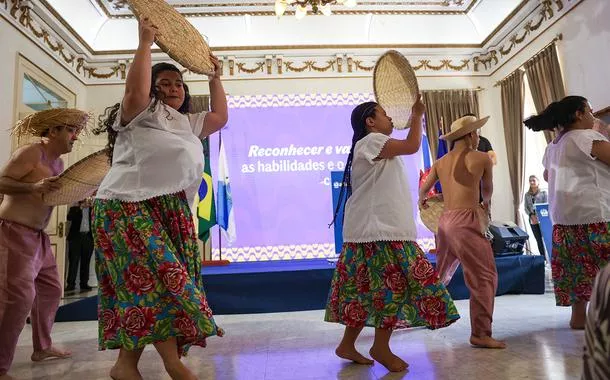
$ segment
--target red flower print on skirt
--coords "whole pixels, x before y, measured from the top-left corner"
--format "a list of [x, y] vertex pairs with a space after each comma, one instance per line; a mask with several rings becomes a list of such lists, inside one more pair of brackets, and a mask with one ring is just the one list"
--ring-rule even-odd
[[179, 311], [175, 318], [173, 322], [175, 327], [187, 338], [196, 336], [198, 331], [193, 320], [183, 311]]
[[126, 308], [123, 319], [123, 325], [129, 335], [136, 336], [144, 336], [148, 334], [156, 321], [155, 317], [156, 313], [155, 309], [151, 307], [142, 307], [136, 306]]
[[433, 284], [437, 281], [437, 276], [433, 267], [431, 263], [422, 256], [418, 256], [413, 264], [412, 273], [414, 279], [424, 286], [427, 286]]
[[171, 294], [180, 295], [184, 290], [187, 278], [187, 273], [184, 267], [180, 263], [165, 262], [160, 266], [159, 270], [159, 274], [164, 284]]
[[416, 302], [418, 308], [422, 317], [426, 320], [433, 326], [443, 326], [446, 322], [446, 317], [445, 306], [442, 299], [438, 297], [432, 296], [426, 296]]
[[399, 264], [388, 264], [385, 268], [384, 277], [384, 281], [388, 289], [395, 293], [400, 293], [404, 292], [407, 284], [407, 280]]
[[366, 311], [361, 304], [357, 301], [351, 301], [350, 303], [346, 304], [343, 312], [344, 316], [344, 320], [347, 326], [352, 327], [361, 327], [366, 319], [367, 315]]
[[130, 264], [125, 272], [125, 286], [129, 291], [138, 295], [142, 295], [151, 292], [155, 287], [155, 280], [152, 273], [145, 267], [133, 263]]
[[356, 277], [356, 285], [359, 292], [368, 292], [370, 289], [370, 283], [368, 269], [366, 265], [362, 264], [358, 267]]
[[116, 332], [119, 326], [119, 316], [115, 309], [105, 309], [102, 313], [101, 319], [103, 320], [103, 329], [104, 339], [108, 339], [113, 336]]

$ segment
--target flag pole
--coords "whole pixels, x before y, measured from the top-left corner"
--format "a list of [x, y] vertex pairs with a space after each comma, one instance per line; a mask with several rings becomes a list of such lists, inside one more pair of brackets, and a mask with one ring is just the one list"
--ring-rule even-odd
[[[219, 260], [222, 261], [222, 247], [221, 228], [219, 224], [218, 225], [218, 235], [219, 243], [218, 241], [219, 247]], [[219, 141], [219, 159], [220, 161], [220, 156], [222, 141], [222, 128], [218, 131]]]
[[[219, 259], [214, 261], [213, 256], [213, 251], [211, 248], [210, 256], [210, 260], [204, 260], [202, 263], [203, 266], [225, 266], [230, 264], [230, 261], [222, 259], [222, 248], [221, 229], [220, 225], [216, 225], [218, 226], [218, 233], [219, 255]], [[219, 154], [221, 149], [220, 147], [222, 142], [221, 129], [218, 133], [219, 135]], [[211, 233], [209, 236], [212, 237]]]

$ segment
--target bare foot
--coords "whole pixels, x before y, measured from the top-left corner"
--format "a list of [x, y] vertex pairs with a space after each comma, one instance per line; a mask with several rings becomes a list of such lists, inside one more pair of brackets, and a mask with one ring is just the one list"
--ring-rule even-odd
[[470, 341], [471, 345], [478, 348], [502, 349], [506, 348], [506, 344], [493, 338], [489, 336], [479, 337], [471, 336]]
[[578, 330], [583, 330], [585, 329], [586, 321], [586, 314], [582, 315], [579, 314], [581, 313], [577, 313], [573, 312], [570, 321], [569, 325], [571, 329]]
[[335, 351], [336, 355], [341, 358], [352, 361], [358, 364], [369, 365], [373, 364], [374, 361], [365, 357], [356, 350], [355, 347], [343, 347], [339, 346]]
[[141, 380], [143, 379], [137, 368], [115, 364], [112, 368], [109, 374], [112, 380]]
[[31, 360], [35, 362], [42, 361], [48, 359], [62, 359], [71, 357], [72, 353], [70, 351], [62, 350], [52, 346], [52, 347], [42, 351], [35, 351], [31, 356]]
[[368, 351], [373, 359], [383, 365], [387, 369], [391, 372], [401, 372], [406, 370], [409, 365], [403, 360], [397, 356], [393, 354], [389, 348], [379, 349], [374, 346]]
[[177, 361], [177, 362], [171, 365], [165, 365], [165, 369], [173, 380], [196, 380], [198, 379], [181, 361]]
[[570, 328], [576, 330], [584, 330], [585, 328], [585, 323], [583, 322], [573, 322], [571, 319], [570, 324]]

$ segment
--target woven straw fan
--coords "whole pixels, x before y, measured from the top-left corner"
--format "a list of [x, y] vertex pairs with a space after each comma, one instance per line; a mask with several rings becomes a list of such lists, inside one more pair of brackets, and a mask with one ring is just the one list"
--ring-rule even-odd
[[403, 129], [407, 128], [412, 106], [416, 102], [419, 91], [418, 83], [415, 73], [408, 60], [400, 53], [394, 50], [390, 50], [382, 55], [376, 63], [373, 76], [375, 97], [377, 101], [392, 119], [396, 129]]
[[441, 197], [436, 196], [428, 198], [426, 204], [429, 206], [425, 209], [420, 207], [420, 216], [423, 223], [430, 231], [436, 234], [438, 230], [438, 225], [440, 217], [444, 209], [444, 203]]
[[96, 192], [103, 179], [109, 171], [110, 167], [105, 149], [94, 153], [77, 162], [64, 171], [59, 177], [57, 183], [61, 186], [59, 190], [42, 195], [45, 204], [53, 206], [67, 204], [72, 204], [91, 196]]
[[159, 34], [156, 40], [157, 45], [173, 59], [192, 72], [200, 74], [210, 74], [214, 72], [214, 66], [210, 58], [211, 50], [198, 30], [181, 14], [163, 0], [127, 0], [135, 16], [140, 20], [147, 17], [159, 30]]

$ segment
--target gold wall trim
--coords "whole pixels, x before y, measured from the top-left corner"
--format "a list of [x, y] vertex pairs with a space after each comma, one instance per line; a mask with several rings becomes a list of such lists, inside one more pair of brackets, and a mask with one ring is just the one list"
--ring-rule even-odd
[[[494, 71], [489, 74], [490, 77], [494, 75], [497, 71], [510, 62], [521, 52], [529, 46], [539, 38], [539, 36], [537, 36], [531, 40], [527, 43], [519, 48], [512, 56], [500, 64]], [[547, 29], [551, 27], [556, 23], [566, 16], [581, 5], [585, 0], [582, 0], [565, 13], [561, 14], [561, 16], [555, 19], [547, 28]], [[555, 4], [557, 5], [559, 10], [563, 9], [563, 4], [561, 0], [554, 0]], [[525, 60], [517, 67], [521, 67], [528, 60], [532, 58], [532, 56], [525, 58]], [[553, 38], [553, 43], [557, 40], [559, 36]], [[563, 34], [561, 34], [561, 38], [563, 38]]]
[[[481, 64], [485, 70], [491, 70], [496, 66], [503, 66], [506, 62], [502, 62], [502, 58], [509, 56], [515, 50], [531, 35], [547, 23], [551, 24], [546, 26], [545, 30], [569, 13], [585, 0], [582, 0], [569, 10], [556, 17], [564, 7], [562, 0], [542, 0], [539, 7], [533, 12], [534, 16], [527, 21], [523, 26], [511, 32], [508, 40], [491, 49], [486, 52], [473, 57], [474, 71], [479, 71]], [[541, 32], [525, 45], [526, 46], [538, 38]], [[500, 68], [498, 67], [489, 75], [492, 75]], [[553, 5], [557, 6], [557, 10], [553, 9]], [[523, 50], [520, 47], [519, 51]]]
[[[347, 77], [359, 77], [373, 70], [374, 61], [369, 54], [351, 56], [341, 50], [357, 49], [418, 48], [476, 48], [480, 45], [458, 45], [436, 44], [421, 45], [413, 44], [394, 45], [390, 44], [377, 45], [299, 45], [287, 46], [221, 47], [212, 49], [218, 52], [225, 52], [222, 63], [230, 68], [226, 79], [248, 79], [296, 77], [287, 73], [311, 72], [310, 77], [329, 77], [334, 73], [348, 73]], [[541, 4], [527, 22], [510, 31], [510, 37], [498, 46], [482, 54], [472, 56], [464, 55], [460, 58], [450, 57], [429, 59], [422, 56], [415, 58], [409, 57], [419, 75], [427, 71], [434, 76], [452, 76], [451, 74], [468, 72], [473, 76], [491, 76], [506, 63], [503, 58], [517, 53], [537, 39], [538, 35], [526, 43], [527, 37], [546, 29], [575, 9], [583, 0], [565, 12], [560, 14], [564, 7], [563, 0], [542, 0]], [[91, 79], [122, 81], [126, 76], [128, 64], [127, 59], [94, 63], [89, 62], [81, 54], [76, 52], [58, 36], [54, 33], [50, 33], [51, 27], [42, 22], [37, 22], [32, 19], [32, 9], [16, 0], [0, 0], [0, 14], [29, 39], [48, 48], [43, 50], [66, 68], [84, 84], [92, 84]], [[262, 57], [231, 57], [231, 52], [239, 53], [250, 49], [256, 49], [273, 51], [314, 49], [319, 50], [329, 50], [328, 54], [312, 58], [307, 57], [309, 52], [300, 57], [295, 53], [284, 57], [280, 54], [273, 54]], [[41, 0], [41, 4], [49, 10], [61, 23], [65, 22], [45, 0]], [[104, 53], [119, 53], [132, 56], [133, 50], [106, 52]], [[331, 75], [315, 75], [317, 72]]]
[[93, 54], [94, 52], [93, 48], [74, 30], [56, 10], [56, 9], [49, 4], [46, 0], [40, 0], [42, 6], [44, 6], [70, 33], [73, 36], [83, 45], [89, 54]]
[[[420, 48], [425, 49], [448, 49], [452, 48], [479, 49], [483, 48], [489, 40], [493, 38], [529, 0], [523, 0], [514, 11], [505, 18], [501, 23], [482, 43], [476, 44], [370, 44], [366, 45], [360, 44], [309, 45], [265, 45], [243, 46], [221, 46], [211, 47], [213, 51], [249, 51], [274, 50], [326, 49], [416, 49]], [[41, 0], [41, 3], [86, 49], [89, 54], [93, 56], [104, 55], [134, 55], [135, 49], [96, 51], [66, 22], [66, 20], [45, 0]], [[97, 4], [109, 18], [122, 18], [120, 17], [111, 15], [101, 0], [96, 0]], [[469, 12], [478, 0], [473, 0], [470, 4], [469, 8], [464, 12], [457, 12], [461, 14]], [[152, 53], [158, 53], [163, 52], [159, 49], [154, 49]]]
[[[42, 48], [42, 52], [47, 55], [47, 56], [61, 65], [62, 65], [61, 58], [57, 56], [52, 54], [48, 51]], [[15, 28], [22, 36], [31, 41], [35, 44], [37, 43], [36, 39], [31, 35], [26, 34], [25, 31], [19, 28]], [[80, 81], [84, 84], [87, 84], [74, 72], [66, 69], [67, 72]], [[0, 18], [5, 19], [10, 25], [11, 21], [4, 13], [0, 13]], [[0, 0], [0, 4], [5, 4], [10, 0]], [[22, 56], [28, 60], [28, 61], [33, 62], [28, 59], [21, 52], [17, 53]], [[40, 67], [33, 63], [36, 67]], [[6, 6], [5, 9], [9, 9]]]

